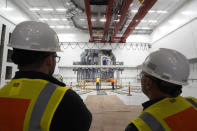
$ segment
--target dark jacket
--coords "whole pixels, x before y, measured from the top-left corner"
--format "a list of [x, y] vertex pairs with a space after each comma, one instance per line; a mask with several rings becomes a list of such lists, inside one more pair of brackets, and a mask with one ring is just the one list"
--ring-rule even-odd
[[[88, 131], [90, 127], [92, 119], [92, 115], [90, 111], [87, 108], [83, 101], [77, 93], [72, 90], [69, 89], [65, 94], [56, 111], [55, 112], [51, 122], [50, 129], [50, 131]], [[41, 79], [49, 81], [60, 86], [65, 86], [65, 84], [59, 81], [53, 77], [43, 73], [37, 72], [24, 72], [18, 71], [20, 72], [16, 72], [14, 79], [26, 78], [33, 79]]]
[[[145, 101], [142, 105], [143, 107], [143, 111], [144, 110], [155, 103], [163, 99], [164, 98], [159, 98], [161, 99], [156, 99], [150, 100], [146, 102]], [[126, 127], [125, 131], [139, 131], [136, 126], [132, 123], [131, 123]]]

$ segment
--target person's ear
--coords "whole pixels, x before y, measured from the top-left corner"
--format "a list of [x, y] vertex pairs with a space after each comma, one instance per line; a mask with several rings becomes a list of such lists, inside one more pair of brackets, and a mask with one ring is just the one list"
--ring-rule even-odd
[[53, 63], [53, 58], [50, 54], [49, 56], [47, 56], [44, 60], [46, 64], [46, 65], [51, 66]]
[[146, 80], [145, 84], [148, 86], [146, 86], [147, 90], [151, 90], [153, 83], [154, 83], [152, 79], [147, 77], [146, 78], [145, 82]]

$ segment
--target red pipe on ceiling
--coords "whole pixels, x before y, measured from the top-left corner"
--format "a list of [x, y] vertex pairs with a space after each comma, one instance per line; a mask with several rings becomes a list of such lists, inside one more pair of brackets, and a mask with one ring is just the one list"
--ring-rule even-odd
[[105, 42], [105, 38], [110, 24], [111, 20], [111, 14], [113, 6], [114, 0], [109, 0], [108, 3], [108, 10], [106, 16], [106, 21], [103, 35], [102, 40], [102, 42]]
[[121, 41], [122, 42], [126, 42], [126, 40], [130, 34], [140, 22], [145, 16], [148, 12], [153, 6], [157, 1], [158, 0], [144, 0], [144, 1], [136, 14], [131, 22], [122, 36]]
[[93, 38], [92, 26], [91, 19], [91, 14], [90, 7], [89, 0], [84, 0], [86, 11], [86, 12], [88, 23], [89, 32], [90, 36], [90, 40], [88, 41], [93, 42], [94, 41]]
[[119, 30], [122, 24], [123, 23], [126, 16], [126, 14], [128, 10], [130, 5], [133, 1], [134, 0], [125, 0], [124, 4], [123, 4], [120, 18], [119, 22], [117, 23], [113, 31], [113, 33], [111, 37], [111, 42], [114, 42], [114, 38]]

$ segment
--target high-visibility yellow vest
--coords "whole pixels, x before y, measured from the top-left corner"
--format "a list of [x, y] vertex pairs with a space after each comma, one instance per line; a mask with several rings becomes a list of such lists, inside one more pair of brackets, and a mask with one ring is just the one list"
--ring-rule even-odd
[[14, 79], [2, 88], [0, 90], [0, 131], [49, 131], [50, 126], [52, 119], [53, 116], [57, 108], [68, 88], [58, 86], [45, 80], [37, 79], [30, 79], [22, 78], [20, 79]]
[[197, 99], [192, 97], [182, 98], [184, 97], [179, 96], [175, 98], [166, 98], [152, 105], [144, 110], [140, 115], [140, 116], [133, 120], [132, 121], [133, 124], [137, 127], [139, 131], [184, 131], [197, 130]]
[[98, 76], [96, 79], [96, 83], [100, 83], [100, 78]]

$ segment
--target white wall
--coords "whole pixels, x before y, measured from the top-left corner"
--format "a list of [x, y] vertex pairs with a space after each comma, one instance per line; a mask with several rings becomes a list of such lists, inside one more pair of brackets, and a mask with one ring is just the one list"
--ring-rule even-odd
[[179, 10], [172, 16], [156, 29], [153, 33], [151, 37], [152, 37], [152, 49], [151, 51], [157, 50], [159, 48], [168, 48], [177, 50], [184, 54], [188, 59], [197, 57], [197, 7], [197, 2], [196, 0], [192, 0], [187, 2], [184, 7]]
[[150, 35], [133, 35], [133, 34], [129, 36], [126, 40], [126, 42], [140, 42], [151, 43], [151, 39]]
[[[28, 16], [19, 8], [14, 4], [12, 3], [14, 2], [9, 0], [0, 0], [0, 16], [2, 16], [9, 20], [10, 21], [15, 24], [17, 24], [23, 21], [31, 20], [32, 19]], [[7, 1], [7, 9], [6, 6], [6, 1]]]
[[[91, 48], [92, 49], [112, 49], [115, 56], [116, 56], [118, 62], [119, 61], [124, 61], [125, 63], [125, 65], [131, 66], [135, 66], [141, 64], [141, 63], [147, 55], [148, 54], [148, 50], [147, 52], [148, 47], [143, 47], [146, 48], [146, 51], [142, 50], [138, 50], [142, 47], [141, 46], [140, 44], [132, 46], [131, 44], [121, 44], [111, 43], [113, 44], [105, 43], [107, 44], [99, 43], [93, 43], [85, 44], [83, 43], [88, 42], [90, 37], [89, 34], [82, 31], [73, 31], [73, 32], [65, 34], [58, 34], [58, 35], [60, 42], [82, 42], [79, 44], [75, 43], [71, 43], [61, 47], [65, 47], [61, 49], [64, 51], [63, 52], [58, 54], [63, 57], [62, 58], [60, 65], [72, 65], [73, 61], [79, 61], [80, 59], [80, 55], [84, 50], [85, 49]], [[147, 35], [132, 35], [128, 37], [127, 42], [135, 42], [150, 43], [150, 37]]]
[[[116, 58], [116, 61], [123, 61], [125, 66], [129, 66], [134, 67], [141, 64], [144, 60], [147, 55], [149, 54], [148, 48], [146, 45], [145, 47], [140, 45], [140, 43], [137, 47], [135, 44], [133, 46], [131, 43], [125, 44], [115, 44], [111, 45], [106, 43], [107, 44], [95, 43], [87, 43], [85, 46], [84, 43], [73, 43], [71, 44], [67, 44], [63, 46], [62, 47], [63, 52], [57, 54], [61, 56], [61, 60], [59, 64], [59, 65], [64, 66], [68, 66], [72, 65], [74, 61], [80, 61], [80, 56], [82, 52], [86, 49], [104, 49], [102, 50], [109, 49], [107, 50], [111, 49]], [[82, 50], [81, 47], [84, 47]], [[91, 48], [87, 48], [87, 46], [89, 47]]]
[[9, 39], [9, 32], [10, 34], [15, 26], [16, 25], [14, 25], [1, 17], [0, 18], [0, 38], [1, 36], [2, 30], [2, 26], [3, 24], [6, 25], [5, 39], [4, 43], [3, 56], [2, 65], [1, 76], [0, 87], [2, 87], [2, 85], [3, 85], [8, 81], [10, 80], [5, 80], [6, 72], [6, 66], [11, 66], [12, 68], [12, 77], [14, 76], [15, 72], [17, 69], [16, 65], [12, 63], [8, 63], [7, 60], [7, 55], [8, 49], [12, 49], [8, 47], [7, 46]]
[[[86, 49], [99, 49], [103, 50], [107, 49], [108, 50], [112, 50], [112, 51], [116, 58], [116, 61], [124, 62], [124, 66], [130, 67], [130, 68], [125, 69], [120, 76], [120, 77], [124, 77], [124, 80], [126, 77], [130, 77], [123, 81], [124, 83], [128, 84], [129, 80], [131, 80], [131, 77], [136, 77], [138, 73], [136, 70], [136, 69], [131, 68], [131, 67], [135, 67], [141, 64], [149, 53], [149, 51], [148, 44], [144, 44], [144, 47], [140, 42], [139, 44], [135, 43], [124, 43], [126, 44], [120, 43], [111, 43], [113, 44], [105, 43], [106, 44], [100, 43], [87, 43], [81, 42], [83, 43], [63, 43], [66, 45], [62, 46], [61, 45], [63, 52], [58, 53], [59, 56], [61, 56], [61, 61], [57, 64], [60, 66], [59, 69], [59, 74], [60, 74], [65, 78], [64, 81], [68, 84], [71, 80], [74, 84], [76, 82], [77, 74], [76, 75], [70, 66], [72, 66], [74, 61], [80, 61], [80, 56], [82, 52]], [[75, 79], [72, 78], [76, 77], [75, 78]]]
[[8, 47], [7, 46], [9, 39], [9, 32], [10, 34], [13, 30], [16, 24], [17, 24], [23, 21], [30, 20], [32, 19], [28, 16], [26, 14], [10, 1], [8, 0], [7, 3], [7, 9], [6, 6], [6, 0], [1, 0], [0, 3], [0, 35], [1, 37], [2, 30], [2, 26], [3, 24], [6, 25], [5, 39], [4, 46], [2, 66], [1, 76], [0, 87], [2, 87], [5, 83], [9, 81], [10, 80], [5, 80], [6, 70], [6, 66], [11, 66], [12, 68], [12, 78], [15, 74], [16, 69], [17, 71], [17, 66], [15, 64], [8, 62], [7, 61], [7, 55], [8, 49], [11, 49], [12, 51], [12, 48]]
[[75, 30], [73, 31], [69, 29], [70, 32], [62, 34], [58, 34], [58, 35], [60, 42], [88, 42], [90, 37], [89, 34], [79, 30], [77, 31]]
[[[152, 47], [150, 51], [153, 51], [158, 49], [159, 48], [168, 48], [177, 50], [185, 55], [188, 59], [197, 58], [197, 7], [197, 1], [195, 0], [189, 0], [184, 6], [184, 7], [179, 10], [155, 30], [151, 36], [152, 38]], [[190, 63], [190, 68], [189, 85], [185, 86], [183, 86], [183, 91], [182, 95], [185, 96], [192, 96], [197, 97], [197, 63]]]

